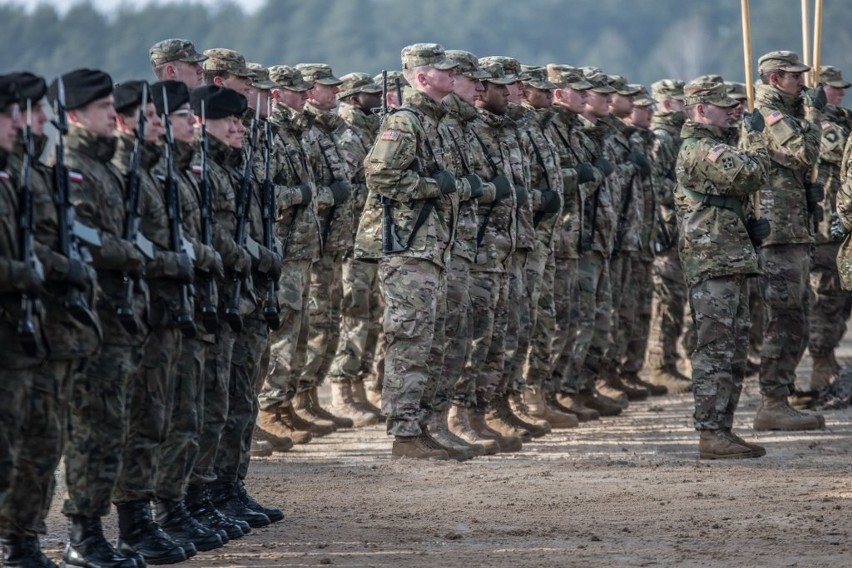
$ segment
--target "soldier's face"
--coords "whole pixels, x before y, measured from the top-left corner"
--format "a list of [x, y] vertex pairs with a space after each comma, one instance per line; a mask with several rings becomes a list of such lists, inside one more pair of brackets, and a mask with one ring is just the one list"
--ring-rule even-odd
[[554, 101], [572, 112], [579, 114], [583, 112], [585, 108], [585, 102], [587, 95], [587, 91], [583, 91], [567, 88], [563, 89], [557, 89], [554, 94]]
[[553, 90], [544, 90], [528, 86], [524, 88], [524, 98], [529, 105], [536, 109], [542, 109], [551, 107], [553, 102]]
[[145, 110], [145, 114], [147, 122], [147, 127], [145, 140], [148, 142], [157, 142], [164, 135], [165, 131], [163, 123], [161, 118], [157, 112], [154, 103], [148, 103]]
[[181, 61], [177, 61], [168, 65], [166, 71], [168, 79], [179, 81], [185, 83], [190, 90], [201, 85], [203, 78], [203, 66], [199, 63], [190, 63]]
[[209, 135], [214, 137], [222, 143], [230, 145], [230, 139], [237, 131], [234, 119], [236, 117], [227, 117], [223, 118], [213, 119], [207, 118], [207, 130]]
[[845, 89], [834, 87], [829, 85], [825, 85], [825, 92], [828, 104], [836, 106], [841, 106], [843, 98], [845, 93]]
[[194, 134], [195, 116], [187, 103], [169, 115], [173, 136], [177, 140], [186, 143], [192, 143], [194, 140]]
[[782, 73], [770, 73], [770, 84], [782, 92], [792, 96], [800, 96], [804, 85], [803, 73], [797, 72], [784, 72]]
[[[45, 110], [45, 100], [37, 101], [30, 109], [31, 118], [29, 119], [31, 130], [33, 135], [39, 136], [44, 134], [44, 126], [48, 120], [48, 116]], [[28, 122], [26, 104], [21, 109], [21, 117], [22, 125], [25, 126]]]
[[484, 92], [480, 96], [480, 100], [484, 108], [489, 111], [499, 115], [505, 114], [508, 109], [508, 91], [506, 86], [488, 82], [486, 84]]
[[640, 128], [650, 128], [653, 114], [653, 106], [634, 106], [630, 116], [630, 123]]
[[237, 117], [232, 117], [232, 121], [234, 122], [234, 131], [231, 135], [229, 142], [229, 146], [236, 148], [242, 148], [245, 133], [247, 130], [241, 120]]
[[630, 96], [626, 96], [616, 93], [612, 95], [610, 107], [611, 113], [621, 117], [629, 116], [633, 109], [633, 98]]
[[250, 100], [252, 93], [252, 80], [248, 77], [239, 77], [230, 73], [226, 78], [218, 77], [214, 78], [214, 84], [234, 90], [241, 94]]
[[735, 110], [736, 107], [721, 107], [711, 104], [699, 104], [696, 109], [699, 115], [703, 116], [705, 120], [701, 121], [707, 124], [719, 127], [730, 127], [736, 125]]
[[516, 82], [508, 85], [507, 86], [508, 95], [510, 103], [516, 104], [520, 104], [523, 98], [523, 84], [520, 82]]
[[78, 109], [70, 110], [68, 114], [69, 121], [76, 124], [89, 131], [100, 136], [112, 136], [115, 125], [116, 115], [113, 96], [110, 95], [104, 98], [93, 101], [84, 107]]
[[360, 109], [365, 112], [368, 113], [381, 106], [381, 93], [360, 93], [355, 96], [353, 100]]
[[273, 100], [278, 103], [286, 106], [298, 112], [302, 112], [306, 101], [308, 97], [308, 91], [294, 91], [284, 88], [286, 89], [281, 89], [273, 90]]
[[605, 93], [601, 93], [593, 91], [589, 91], [585, 103], [585, 111], [599, 118], [605, 117], [609, 115], [609, 106], [610, 96]]
[[471, 105], [475, 104], [477, 98], [485, 89], [480, 80], [471, 78], [463, 75], [455, 75], [454, 92], [463, 100]]
[[447, 95], [454, 91], [455, 73], [454, 69], [445, 70], [441, 70], [430, 67], [416, 74], [416, 79], [425, 92], [429, 93], [434, 99], [438, 100], [442, 99]]
[[336, 96], [339, 91], [339, 87], [321, 84], [319, 83], [314, 83], [313, 88], [308, 91], [309, 95], [308, 101], [320, 110], [324, 110], [326, 111], [334, 109], [336, 105]]
[[18, 133], [22, 126], [20, 111], [17, 105], [13, 105], [4, 112], [0, 113], [0, 148], [8, 152], [12, 151], [18, 136]]
[[738, 123], [742, 118], [743, 113], [745, 109], [745, 108], [742, 102], [734, 107], [733, 108], [733, 112], [734, 118]]

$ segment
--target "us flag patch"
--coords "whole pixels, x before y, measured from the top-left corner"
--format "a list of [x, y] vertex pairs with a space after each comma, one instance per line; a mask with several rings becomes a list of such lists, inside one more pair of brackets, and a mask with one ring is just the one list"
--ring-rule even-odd
[[201, 175], [202, 171], [202, 169], [200, 165], [193, 165], [192, 168], [192, 172], [197, 175]]
[[723, 154], [725, 150], [725, 146], [718, 146], [714, 148], [709, 152], [708, 151], [707, 157], [710, 161], [715, 163], [719, 157]]
[[84, 177], [83, 176], [80, 172], [73, 170], [68, 169], [68, 173], [69, 179], [71, 182], [80, 183], [84, 181]]
[[395, 130], [387, 130], [382, 133], [381, 139], [387, 141], [397, 141], [400, 137], [400, 132]]
[[766, 119], [766, 124], [773, 125], [780, 121], [783, 117], [783, 114], [779, 111], [775, 111], [769, 115]]
[[8, 181], [10, 180], [10, 176], [9, 175], [6, 171], [2, 170], [0, 170], [0, 180], [4, 181]]

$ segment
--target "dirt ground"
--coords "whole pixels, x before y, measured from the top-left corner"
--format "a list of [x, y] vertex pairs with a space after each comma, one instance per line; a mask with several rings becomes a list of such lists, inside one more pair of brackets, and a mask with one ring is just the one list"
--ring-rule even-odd
[[[825, 567], [852, 566], [852, 409], [826, 413], [826, 430], [806, 433], [754, 433], [750, 428], [759, 397], [755, 379], [748, 380], [734, 426], [743, 437], [767, 445], [767, 456], [754, 460], [706, 462], [697, 460], [697, 436], [691, 427], [692, 395], [667, 396], [633, 404], [622, 416], [563, 430], [525, 445], [521, 453], [480, 458], [464, 463], [390, 460], [390, 442], [382, 427], [342, 431], [274, 457], [254, 460], [247, 485], [259, 500], [284, 508], [286, 520], [189, 560], [190, 565], [217, 567], [316, 566], [364, 567], [375, 566], [438, 567], [702, 566]], [[58, 560], [66, 540], [67, 524], [56, 498], [49, 520], [50, 534], [42, 540], [50, 555]], [[114, 514], [106, 523], [108, 537], [116, 534]], [[800, 368], [800, 380], [810, 376], [809, 359]], [[852, 357], [852, 343], [847, 342], [841, 355]]]

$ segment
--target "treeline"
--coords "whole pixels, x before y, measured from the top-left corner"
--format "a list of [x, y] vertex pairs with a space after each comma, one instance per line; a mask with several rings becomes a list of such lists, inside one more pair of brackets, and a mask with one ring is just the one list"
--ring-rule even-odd
[[[0, 6], [0, 66], [1, 70], [28, 69], [51, 78], [62, 71], [84, 66], [106, 69], [117, 81], [151, 76], [146, 52], [153, 43], [164, 38], [181, 37], [193, 40], [199, 48], [228, 47], [243, 52], [249, 60], [266, 65], [327, 61], [338, 74], [354, 71], [377, 72], [383, 68], [399, 68], [400, 47], [414, 42], [435, 41], [454, 49], [466, 49], [480, 55], [511, 55], [528, 64], [563, 63], [600, 66], [605, 72], [625, 75], [630, 81], [649, 83], [662, 77], [690, 78], [703, 73], [719, 73], [731, 80], [744, 79], [739, 2], [735, 0], [700, 2], [677, 0], [630, 1], [624, 0], [430, 0], [267, 0], [262, 8], [249, 14], [228, 1], [213, 9], [192, 1], [167, 4], [124, 3], [107, 15], [87, 3], [79, 3], [64, 13], [43, 4], [30, 9], [8, 4]], [[751, 0], [754, 57], [774, 49], [801, 50], [800, 0]], [[835, 64], [852, 76], [852, 26], [852, 2], [826, 2], [822, 62]]]

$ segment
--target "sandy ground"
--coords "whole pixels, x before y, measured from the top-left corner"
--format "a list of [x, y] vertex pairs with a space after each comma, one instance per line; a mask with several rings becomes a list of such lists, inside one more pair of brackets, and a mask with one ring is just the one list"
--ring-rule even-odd
[[[383, 427], [342, 431], [282, 454], [254, 461], [247, 484], [258, 499], [286, 509], [286, 520], [189, 560], [190, 565], [217, 567], [312, 566], [501, 567], [632, 566], [799, 566], [803, 567], [852, 566], [852, 409], [826, 413], [826, 430], [806, 433], [754, 433], [750, 428], [759, 397], [755, 379], [747, 382], [735, 426], [740, 435], [767, 446], [767, 457], [751, 460], [710, 462], [697, 460], [697, 436], [691, 427], [692, 395], [667, 396], [633, 404], [622, 416], [558, 432], [525, 445], [521, 453], [476, 459], [465, 463], [392, 460]], [[67, 533], [67, 522], [59, 512], [62, 499], [55, 499], [50, 521], [50, 534], [42, 540], [51, 557], [59, 558]], [[116, 535], [114, 514], [106, 523], [108, 536]], [[809, 359], [800, 368], [800, 380], [809, 376]], [[852, 343], [846, 344], [841, 355], [852, 356]]]

